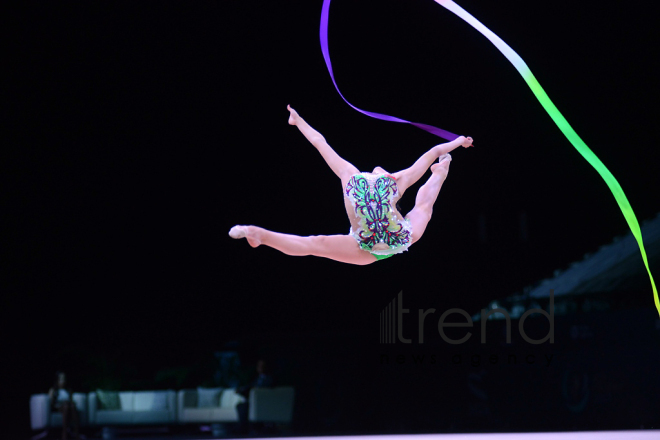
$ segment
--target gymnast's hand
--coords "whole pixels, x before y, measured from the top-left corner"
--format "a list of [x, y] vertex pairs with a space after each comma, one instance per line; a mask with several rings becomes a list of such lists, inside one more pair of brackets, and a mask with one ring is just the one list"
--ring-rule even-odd
[[290, 115], [288, 122], [291, 125], [297, 125], [298, 122], [300, 118], [297, 112], [288, 105], [287, 106], [288, 111], [289, 109]]
[[473, 140], [471, 137], [467, 137], [461, 136], [457, 139], [460, 141], [460, 145], [466, 148], [473, 146], [472, 144]]

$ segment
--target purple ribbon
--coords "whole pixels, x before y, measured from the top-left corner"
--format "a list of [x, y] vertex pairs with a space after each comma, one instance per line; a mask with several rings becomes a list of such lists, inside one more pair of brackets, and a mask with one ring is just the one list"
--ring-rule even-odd
[[442, 129], [430, 125], [412, 122], [395, 117], [387, 115], [363, 110], [356, 107], [346, 100], [340, 91], [335, 80], [329, 54], [328, 43], [328, 32], [329, 10], [331, 0], [324, 0], [322, 9], [320, 31], [320, 35], [321, 47], [325, 62], [336, 90], [347, 104], [356, 110], [368, 116], [378, 119], [394, 122], [410, 124], [444, 139], [451, 141], [459, 137], [459, 136]]

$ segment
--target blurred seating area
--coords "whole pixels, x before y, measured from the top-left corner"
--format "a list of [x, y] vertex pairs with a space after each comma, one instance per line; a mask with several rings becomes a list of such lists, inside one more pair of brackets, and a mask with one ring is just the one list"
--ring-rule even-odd
[[[266, 423], [274, 425], [288, 425], [292, 418], [295, 391], [293, 387], [283, 386], [272, 388], [251, 388], [246, 397], [239, 394], [235, 388], [204, 388], [175, 390], [134, 391], [109, 391], [99, 390], [87, 393], [73, 393], [73, 400], [78, 412], [80, 427], [100, 428], [142, 426], [195, 425], [240, 422], [236, 406], [249, 400], [248, 422], [253, 423]], [[33, 394], [30, 399], [30, 417], [32, 430], [36, 431], [62, 427], [62, 414], [52, 410], [51, 399], [49, 394]]]

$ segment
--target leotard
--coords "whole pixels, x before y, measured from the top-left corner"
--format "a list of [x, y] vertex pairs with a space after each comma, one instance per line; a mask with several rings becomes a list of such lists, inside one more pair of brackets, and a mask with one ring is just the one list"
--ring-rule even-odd
[[401, 218], [395, 208], [394, 198], [399, 195], [395, 177], [386, 174], [378, 175], [367, 173], [360, 173], [352, 176], [346, 186], [344, 194], [350, 201], [354, 209], [358, 225], [356, 230], [351, 227], [349, 234], [356, 239], [361, 249], [365, 250], [373, 254], [379, 259], [403, 252], [412, 244], [412, 226], [407, 219]]

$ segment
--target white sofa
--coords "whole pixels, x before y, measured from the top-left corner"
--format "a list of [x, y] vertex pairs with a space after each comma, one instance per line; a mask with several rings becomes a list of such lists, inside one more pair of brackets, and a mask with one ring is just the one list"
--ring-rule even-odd
[[[62, 414], [59, 412], [52, 412], [50, 397], [46, 394], [36, 394], [31, 396], [30, 401], [30, 416], [32, 429], [35, 430], [62, 426]], [[80, 393], [74, 393], [72, 397], [79, 414], [79, 421], [81, 426], [85, 426], [88, 422], [87, 411], [87, 395]]]
[[[216, 406], [199, 407], [199, 400], [198, 389], [185, 389], [178, 392], [178, 419], [180, 423], [215, 423], [238, 422], [238, 416], [235, 405], [245, 401], [244, 397], [236, 393], [234, 389], [223, 389], [216, 400]], [[254, 388], [250, 390], [250, 404], [248, 416], [248, 420], [252, 422], [267, 422], [290, 423], [292, 418], [294, 399], [294, 389], [290, 387], [276, 387], [274, 388]]]
[[90, 392], [87, 399], [88, 407], [88, 421], [90, 425], [99, 426], [149, 424], [173, 424], [177, 422], [176, 392], [172, 390], [165, 391], [129, 391], [119, 392], [119, 397], [121, 409], [113, 410], [101, 409], [95, 392]]
[[216, 401], [214, 406], [204, 406], [200, 407], [200, 401], [197, 389], [185, 389], [178, 392], [177, 400], [178, 410], [178, 419], [180, 423], [212, 423], [235, 422], [239, 421], [236, 409], [237, 404], [245, 401], [244, 397], [236, 393], [234, 389], [226, 389], [219, 391]]

